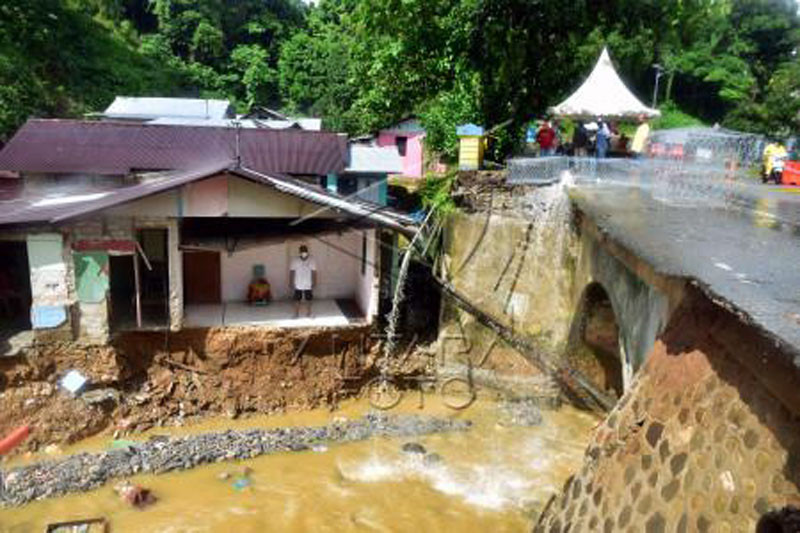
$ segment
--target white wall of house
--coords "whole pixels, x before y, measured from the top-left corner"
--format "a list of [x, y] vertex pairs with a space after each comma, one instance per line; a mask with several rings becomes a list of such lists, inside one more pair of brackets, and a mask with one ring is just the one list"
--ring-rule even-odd
[[291, 259], [298, 254], [298, 249], [301, 244], [308, 246], [309, 250], [317, 265], [318, 286], [315, 290], [315, 298], [324, 299], [341, 298], [362, 299], [368, 302], [369, 296], [362, 285], [360, 269], [361, 261], [362, 231], [348, 231], [341, 234], [328, 234], [312, 238], [297, 239], [252, 247], [229, 254], [223, 251], [221, 259], [222, 301], [227, 302], [245, 301], [248, 286], [252, 279], [252, 273], [254, 264], [263, 264], [272, 290], [273, 298], [277, 300], [291, 299], [293, 293], [289, 283], [289, 267]]
[[[365, 235], [367, 240], [366, 262], [363, 274], [360, 264], [357, 273], [356, 302], [361, 310], [369, 320], [376, 315], [378, 310], [379, 281], [378, 274], [380, 271], [378, 260], [379, 261], [377, 234], [377, 230], [368, 230], [360, 232], [361, 236], [360, 241]], [[359, 244], [363, 248], [363, 242]]]

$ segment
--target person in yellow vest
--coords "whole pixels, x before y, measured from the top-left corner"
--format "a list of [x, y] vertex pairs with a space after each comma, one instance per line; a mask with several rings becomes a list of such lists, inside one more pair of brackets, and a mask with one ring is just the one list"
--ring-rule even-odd
[[644, 156], [650, 132], [650, 128], [645, 115], [642, 115], [638, 118], [640, 123], [634, 135], [630, 150], [633, 157], [638, 159]]
[[781, 169], [782, 170], [783, 161], [787, 158], [788, 154], [787, 149], [779, 142], [774, 140], [765, 147], [763, 154], [763, 169], [762, 182], [766, 184], [769, 180], [773, 180], [777, 183], [781, 182], [778, 176], [773, 176], [773, 172], [775, 171], [776, 162], [780, 161]]

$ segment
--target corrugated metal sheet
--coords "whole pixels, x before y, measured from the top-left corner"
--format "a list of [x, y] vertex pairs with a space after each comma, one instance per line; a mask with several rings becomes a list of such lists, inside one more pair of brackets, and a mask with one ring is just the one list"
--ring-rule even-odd
[[321, 131], [321, 119], [307, 118], [293, 118], [285, 120], [244, 118], [238, 119], [233, 118], [215, 119], [173, 118], [160, 118], [147, 121], [146, 124], [153, 125], [190, 126], [234, 128], [239, 127], [246, 129], [260, 129], [258, 128], [280, 130], [294, 128], [310, 131]]
[[349, 163], [345, 170], [349, 172], [372, 173], [403, 173], [403, 160], [396, 147], [381, 147], [354, 143], [350, 143], [349, 150]]
[[104, 112], [103, 116], [116, 119], [145, 120], [163, 117], [213, 119], [220, 119], [232, 115], [232, 109], [229, 100], [175, 98], [153, 97], [130, 97], [118, 96]]
[[185, 170], [197, 168], [224, 160], [236, 160], [238, 144], [242, 164], [260, 172], [305, 175], [323, 175], [341, 172], [345, 166], [347, 155], [346, 137], [334, 133], [293, 130], [241, 129], [207, 127], [169, 126], [111, 122], [32, 119], [25, 124], [0, 152], [0, 170], [48, 173], [126, 174], [132, 170]]
[[379, 204], [355, 198], [345, 198], [337, 194], [332, 193], [321, 187], [314, 186], [299, 180], [284, 176], [266, 175], [248, 168], [236, 168], [230, 172], [246, 178], [273, 186], [276, 190], [350, 215], [355, 217], [369, 220], [381, 226], [396, 230], [406, 234], [411, 234], [416, 230], [415, 221], [410, 217]]
[[181, 185], [219, 173], [228, 169], [233, 162], [227, 161], [210, 166], [206, 166], [190, 171], [182, 171], [167, 173], [160, 179], [151, 179], [144, 183], [127, 187], [110, 189], [85, 189], [75, 192], [71, 195], [56, 195], [44, 193], [34, 196], [24, 196], [0, 202], [0, 225], [36, 223], [53, 223], [104, 209], [172, 189]]

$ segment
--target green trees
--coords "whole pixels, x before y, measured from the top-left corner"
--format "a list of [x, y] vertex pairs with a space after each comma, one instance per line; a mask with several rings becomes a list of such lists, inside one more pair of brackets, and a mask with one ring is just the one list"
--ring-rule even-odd
[[102, 110], [117, 95], [213, 96], [230, 98], [243, 109], [254, 103], [279, 106], [277, 61], [281, 44], [306, 23], [306, 9], [300, 0], [47, 0], [4, 0], [0, 5], [0, 140], [6, 138], [29, 116], [79, 116], [83, 113]]
[[[306, 9], [300, 0], [149, 0], [149, 11], [156, 19], [156, 35], [194, 81], [200, 93], [230, 98], [243, 110], [257, 103], [264, 105], [280, 106], [277, 65], [281, 45], [306, 24]], [[135, 22], [142, 30], [146, 29], [146, 15], [142, 14]], [[127, 4], [140, 4], [147, 0], [130, 0]]]
[[122, 34], [110, 32], [99, 22], [58, 0], [6, 0], [0, 4], [0, 140], [8, 136], [29, 116], [72, 116], [99, 109], [108, 104], [116, 94], [171, 94], [182, 86], [184, 78], [178, 70], [157, 63], [133, 49]]
[[355, 134], [369, 132], [416, 113], [428, 130], [428, 146], [439, 152], [455, 153], [454, 124], [470, 121], [487, 126], [505, 125], [494, 131], [496, 158], [511, 149], [528, 120], [544, 113], [579, 84], [606, 44], [623, 76], [646, 103], [652, 98], [655, 62], [666, 69], [658, 101], [669, 102], [671, 113], [687, 112], [706, 122], [762, 132], [795, 132], [799, 126], [800, 64], [795, 56], [800, 40], [796, 3], [792, 0], [501, 0], [321, 0], [310, 8], [298, 0], [6, 0], [0, 4], [0, 134], [8, 135], [28, 114], [73, 115], [102, 108], [118, 93], [229, 97], [241, 111], [255, 104], [323, 117], [326, 127]]

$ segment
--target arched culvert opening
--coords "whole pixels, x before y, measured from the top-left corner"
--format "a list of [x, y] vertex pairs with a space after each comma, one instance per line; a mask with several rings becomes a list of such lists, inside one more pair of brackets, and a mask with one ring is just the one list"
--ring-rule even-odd
[[619, 328], [614, 310], [608, 294], [600, 283], [592, 283], [585, 288], [573, 323], [569, 354], [570, 365], [580, 371], [600, 389], [613, 396], [620, 397], [624, 390], [623, 369], [621, 351], [619, 343]]

